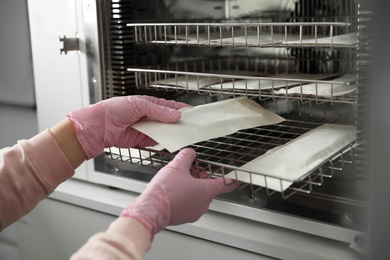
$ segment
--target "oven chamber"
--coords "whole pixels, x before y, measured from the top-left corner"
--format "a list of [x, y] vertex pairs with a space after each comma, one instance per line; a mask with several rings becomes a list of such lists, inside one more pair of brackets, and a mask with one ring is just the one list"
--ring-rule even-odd
[[[287, 121], [277, 125], [244, 130], [229, 136], [194, 144], [198, 156], [194, 166], [203, 166], [213, 177], [223, 177], [226, 172], [237, 169], [242, 165], [272, 148], [295, 138], [307, 131], [325, 123], [335, 123], [357, 125], [359, 134], [357, 140], [333, 155], [296, 182], [283, 193], [248, 183], [241, 183], [239, 189], [231, 193], [219, 196], [211, 205], [211, 210], [253, 221], [260, 222], [340, 241], [359, 249], [366, 233], [366, 220], [367, 155], [364, 113], [367, 104], [365, 70], [369, 66], [368, 55], [370, 48], [367, 25], [370, 13], [366, 11], [363, 1], [353, 0], [332, 0], [262, 1], [227, 1], [170, 1], [166, 0], [156, 1], [97, 1], [85, 0], [80, 3], [83, 31], [73, 39], [79, 46], [80, 52], [86, 54], [80, 59], [88, 65], [82, 71], [82, 97], [88, 104], [116, 96], [146, 94], [180, 101], [195, 105], [231, 98], [245, 97], [250, 98], [287, 119]], [[142, 192], [146, 184], [161, 167], [173, 158], [172, 154], [149, 149], [133, 150], [113, 148], [86, 164], [86, 174], [78, 174], [75, 178], [134, 192]], [[307, 84], [319, 84], [356, 86], [357, 90], [342, 96], [331, 95], [327, 96], [284, 93], [276, 92], [276, 88], [262, 89], [262, 84], [275, 85], [279, 74], [330, 74], [334, 81], [288, 78], [281, 84], [299, 86]], [[260, 82], [257, 89], [242, 88], [222, 89], [222, 82], [244, 82], [245, 87], [251, 79]], [[352, 43], [337, 43], [337, 35], [357, 33], [356, 41]], [[200, 87], [198, 82], [204, 80], [221, 82], [221, 88]], [[352, 74], [355, 78], [347, 83], [337, 81], [337, 75]], [[190, 89], [189, 84], [179, 84], [178, 79], [195, 79], [196, 89]], [[330, 37], [326, 43], [320, 44], [321, 37]], [[248, 172], [248, 175], [262, 175], [260, 168], [258, 172]], [[168, 85], [168, 79], [174, 80]], [[306, 42], [311, 37], [314, 41]]]
[[[195, 6], [189, 1], [155, 1], [151, 3], [143, 1], [98, 1], [95, 7], [91, 1], [84, 6], [85, 10], [96, 8], [96, 24], [90, 23], [86, 29], [86, 51], [92, 51], [88, 63], [90, 79], [89, 90], [91, 103], [115, 96], [146, 94], [185, 102], [195, 105], [231, 98], [248, 97], [289, 120], [278, 125], [243, 130], [229, 136], [203, 142], [193, 145], [198, 155], [194, 165], [204, 167], [212, 176], [221, 177], [272, 148], [295, 138], [301, 134], [324, 123], [336, 123], [358, 125], [360, 134], [357, 140], [329, 158], [325, 158], [323, 164], [297, 181], [283, 193], [248, 183], [241, 183], [239, 189], [226, 195], [219, 196], [222, 212], [225, 204], [230, 208], [226, 213], [260, 220], [263, 210], [325, 224], [338, 229], [340, 233], [352, 231], [346, 242], [351, 243], [359, 239], [358, 233], [365, 231], [365, 192], [367, 175], [361, 170], [359, 157], [364, 151], [365, 138], [359, 120], [359, 109], [364, 101], [364, 56], [369, 42], [365, 35], [365, 20], [359, 15], [360, 1], [299, 1], [274, 1], [269, 5], [260, 6], [251, 1], [201, 1]], [[111, 148], [93, 161], [94, 171], [88, 174], [88, 180], [120, 188], [140, 192], [158, 169], [172, 159], [173, 155], [167, 152], [158, 152], [150, 149], [134, 150]], [[342, 96], [328, 96], [282, 93], [261, 88], [262, 84], [274, 84], [278, 81], [275, 75], [296, 73], [341, 75], [350, 74], [357, 76], [347, 84], [357, 86], [358, 90]], [[223, 89], [222, 81], [247, 82], [254, 79], [259, 81], [259, 87], [254, 90], [247, 88]], [[336, 36], [350, 33], [359, 33], [355, 43], [337, 43]], [[303, 85], [325, 83], [320, 80], [295, 79], [286, 79], [285, 84]], [[203, 87], [199, 85], [202, 80], [221, 82], [221, 89]], [[192, 83], [178, 84], [183, 78], [188, 81], [195, 78], [197, 89], [188, 86]], [[331, 38], [325, 45], [319, 42], [323, 36]], [[244, 76], [249, 71], [261, 76]], [[303, 40], [307, 37], [316, 39], [308, 43]], [[249, 174], [263, 175], [260, 170]], [[88, 48], [88, 43], [96, 49]], [[224, 39], [232, 37], [230, 42]]]

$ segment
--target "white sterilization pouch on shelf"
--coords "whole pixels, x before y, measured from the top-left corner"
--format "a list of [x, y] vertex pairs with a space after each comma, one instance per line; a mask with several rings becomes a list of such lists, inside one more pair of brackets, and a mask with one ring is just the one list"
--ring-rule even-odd
[[256, 174], [250, 174], [247, 172], [236, 170], [227, 174], [226, 177], [264, 187], [281, 192], [287, 189], [293, 183], [320, 166], [324, 162], [328, 160], [338, 152], [356, 139], [356, 126], [329, 124], [325, 124], [316, 128], [285, 144], [270, 150], [264, 154], [239, 168], [256, 173], [261, 173], [267, 176]]
[[190, 90], [197, 90], [202, 88], [205, 86], [211, 85], [221, 81], [220, 77], [207, 77], [188, 75], [190, 76], [181, 76], [164, 79], [159, 80], [155, 81], [151, 81], [149, 84], [150, 87], [163, 87], [173, 88], [177, 86], [177, 87], [184, 88]]
[[[286, 35], [283, 33], [275, 33], [271, 34], [270, 32], [263, 32], [258, 35], [257, 36], [257, 32], [248, 32], [253, 34], [252, 35], [231, 37], [220, 39], [211, 40], [210, 43], [216, 45], [220, 44], [224, 45], [243, 46], [271, 46], [274, 44], [281, 44], [286, 39]], [[299, 35], [293, 35], [289, 34], [288, 38], [295, 41], [299, 39]]]
[[[286, 93], [286, 89], [281, 89], [276, 91], [277, 94], [293, 94], [312, 95], [330, 98], [330, 97], [334, 97], [348, 94], [353, 92], [357, 90], [357, 85], [355, 84], [348, 85], [348, 83], [353, 82], [357, 80], [355, 75], [350, 74], [346, 74], [342, 76], [332, 80], [330, 80], [326, 83], [315, 83], [289, 88]], [[335, 82], [343, 83], [345, 84], [337, 84]], [[335, 84], [332, 84], [333, 81]]]
[[283, 44], [294, 44], [311, 45], [324, 46], [328, 46], [330, 45], [342, 47], [343, 46], [347, 46], [356, 45], [358, 40], [358, 36], [357, 33], [348, 33], [350, 34], [335, 35], [337, 36], [329, 37], [323, 37], [315, 39], [307, 39], [291, 41], [283, 42]]
[[155, 140], [160, 144], [154, 149], [159, 149], [166, 148], [168, 151], [173, 152], [184, 147], [198, 142], [231, 134], [239, 130], [249, 128], [265, 125], [276, 124], [285, 120], [276, 114], [267, 110], [252, 100], [244, 98], [236, 98], [197, 106], [190, 108], [187, 107], [180, 110], [182, 113], [181, 119], [175, 123], [162, 123], [152, 119], [145, 118], [131, 126]]
[[[269, 77], [272, 79], [258, 79], [238, 80], [220, 83], [215, 84], [205, 87], [205, 89], [221, 90], [234, 90], [232, 89], [241, 90], [263, 90], [276, 89], [284, 87], [292, 86], [300, 84], [304, 80], [319, 80], [331, 77], [336, 74], [282, 74], [280, 75], [273, 75]], [[281, 78], [281, 80], [275, 80], [274, 78]], [[283, 78], [286, 80], [282, 80]]]
[[[154, 87], [165, 88], [165, 87], [172, 88], [178, 87], [190, 90], [199, 90], [203, 88], [207, 89], [211, 85], [218, 83], [220, 83], [216, 85], [221, 85], [221, 80], [225, 82], [226, 81], [231, 81], [232, 79], [228, 77], [224, 77], [224, 75], [252, 76], [258, 75], [259, 73], [251, 71], [240, 71], [224, 70], [219, 71], [204, 72], [205, 75], [200, 74], [199, 76], [195, 75], [182, 75], [174, 77], [166, 78], [167, 79], [152, 80], [148, 83], [150, 87]], [[216, 74], [221, 76], [206, 76], [206, 73]], [[169, 73], [174, 75], [174, 72]]]

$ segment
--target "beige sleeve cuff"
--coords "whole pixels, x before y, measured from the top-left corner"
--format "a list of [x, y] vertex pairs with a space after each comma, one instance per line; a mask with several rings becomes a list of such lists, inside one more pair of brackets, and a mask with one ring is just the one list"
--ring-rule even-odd
[[74, 170], [66, 157], [60, 148], [49, 130], [48, 129], [28, 140], [19, 141], [19, 143], [25, 150], [33, 166], [37, 172], [39, 177], [47, 190], [47, 196], [61, 183], [73, 176]]

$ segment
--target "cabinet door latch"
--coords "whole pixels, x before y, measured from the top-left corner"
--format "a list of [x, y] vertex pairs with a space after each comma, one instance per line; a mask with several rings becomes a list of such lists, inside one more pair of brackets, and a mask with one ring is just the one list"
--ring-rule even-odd
[[77, 38], [66, 38], [66, 36], [62, 37], [59, 37], [60, 42], [63, 42], [63, 48], [60, 49], [60, 54], [65, 53], [66, 55], [68, 51], [79, 51], [80, 49], [79, 43], [79, 39]]

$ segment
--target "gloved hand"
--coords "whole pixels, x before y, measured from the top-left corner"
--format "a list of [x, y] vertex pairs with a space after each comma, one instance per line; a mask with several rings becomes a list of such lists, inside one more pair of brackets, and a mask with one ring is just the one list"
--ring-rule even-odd
[[127, 96], [125, 97], [117, 97], [102, 101], [96, 104], [85, 107], [74, 111], [66, 116], [74, 123], [77, 138], [83, 149], [87, 159], [94, 158], [103, 152], [104, 148], [113, 147], [124, 148], [128, 148], [137, 146], [142, 147], [150, 146], [158, 144], [154, 140], [134, 129], [130, 126], [145, 116], [159, 121], [169, 123], [178, 121], [182, 114], [176, 110], [189, 105], [184, 103], [166, 100], [148, 96]]
[[198, 179], [190, 175], [190, 167], [196, 156], [195, 150], [189, 148], [185, 148], [179, 152], [171, 162], [159, 171], [147, 186], [146, 190], [129, 206], [122, 212], [121, 217], [131, 217], [136, 219], [140, 222], [150, 231], [152, 238], [157, 233], [169, 225], [177, 225], [196, 221], [207, 211], [210, 204], [214, 197], [220, 194], [230, 192], [238, 186], [231, 179], [225, 178], [226, 186], [222, 178], [214, 179]]

